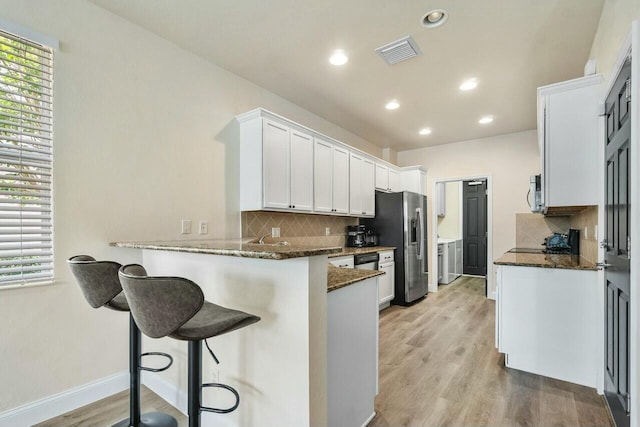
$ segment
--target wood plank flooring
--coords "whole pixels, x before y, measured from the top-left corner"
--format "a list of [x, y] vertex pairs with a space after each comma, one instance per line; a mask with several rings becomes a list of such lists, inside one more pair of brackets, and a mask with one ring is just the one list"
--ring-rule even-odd
[[[110, 426], [128, 417], [129, 415], [129, 392], [127, 390], [78, 409], [35, 425], [34, 427], [103, 427]], [[141, 393], [141, 399], [142, 413], [155, 412], [162, 412], [173, 416], [178, 422], [179, 427], [187, 427], [188, 423], [187, 417], [154, 393], [144, 386], [142, 386]]]
[[376, 427], [495, 426], [612, 426], [603, 399], [592, 389], [515, 370], [504, 368], [504, 359], [494, 346], [495, 302], [484, 298], [484, 278], [461, 277], [449, 285], [441, 286], [437, 294], [429, 294], [426, 299], [410, 307], [392, 306], [381, 313], [380, 326], [380, 383], [376, 406], [377, 416], [369, 426]]
[[[482, 279], [463, 277], [450, 284], [441, 287], [439, 292], [408, 308], [393, 306], [380, 313], [380, 385], [376, 405], [377, 415], [369, 427], [434, 427], [527, 426], [608, 427], [612, 425], [602, 399], [593, 389], [505, 368], [503, 358], [494, 347], [494, 302], [484, 297], [484, 283]], [[126, 391], [37, 425], [37, 427], [63, 427], [108, 426], [126, 417], [128, 413], [128, 392]], [[178, 419], [180, 427], [187, 426], [187, 418], [143, 386], [143, 412], [159, 411], [171, 414]]]

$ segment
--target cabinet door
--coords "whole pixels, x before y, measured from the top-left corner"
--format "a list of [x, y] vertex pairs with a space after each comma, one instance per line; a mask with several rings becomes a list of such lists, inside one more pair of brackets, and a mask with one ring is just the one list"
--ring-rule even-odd
[[390, 263], [381, 264], [379, 268], [380, 271], [384, 271], [386, 274], [382, 276], [379, 276], [379, 304], [382, 304], [391, 300], [394, 298], [395, 267], [395, 263], [392, 262]]
[[362, 215], [363, 211], [363, 205], [362, 182], [363, 158], [355, 154], [351, 154], [350, 159], [349, 187], [350, 191], [349, 202], [349, 213], [356, 215]]
[[349, 167], [349, 152], [345, 149], [337, 147], [333, 147], [333, 178], [332, 182], [333, 194], [333, 209], [335, 213], [349, 213], [349, 180], [350, 176]]
[[361, 188], [362, 200], [362, 214], [373, 216], [375, 215], [375, 166], [374, 162], [368, 159], [364, 159], [362, 166]]
[[263, 155], [264, 205], [265, 207], [289, 209], [290, 204], [289, 183], [290, 166], [289, 133], [289, 128], [278, 123], [265, 119], [263, 127]]
[[314, 148], [313, 144], [313, 140], [311, 136], [294, 130], [290, 131], [290, 204], [292, 209], [304, 211], [311, 211], [313, 207], [313, 152]]
[[399, 172], [389, 169], [388, 173], [389, 189], [392, 192], [397, 192], [401, 191], [400, 180], [400, 176]]
[[388, 191], [390, 186], [389, 179], [389, 168], [385, 166], [380, 164], [376, 164], [375, 181], [375, 188], [384, 191]]
[[333, 165], [333, 145], [324, 141], [316, 139], [314, 143], [314, 210], [318, 212], [332, 212], [333, 208], [332, 199]]

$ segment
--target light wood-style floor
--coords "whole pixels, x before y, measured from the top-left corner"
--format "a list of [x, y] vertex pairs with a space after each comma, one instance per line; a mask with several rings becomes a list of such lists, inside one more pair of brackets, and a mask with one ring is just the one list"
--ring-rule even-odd
[[380, 377], [379, 394], [376, 400], [376, 416], [370, 427], [501, 426], [611, 426], [603, 399], [592, 389], [515, 370], [504, 367], [504, 358], [494, 346], [495, 302], [484, 297], [484, 278], [462, 277], [448, 285], [441, 286], [438, 293], [429, 294], [426, 299], [408, 308], [392, 306], [381, 313], [380, 328]]
[[[494, 347], [495, 303], [484, 298], [484, 279], [462, 277], [449, 285], [441, 286], [439, 292], [410, 307], [392, 306], [381, 313], [380, 326], [380, 385], [376, 405], [377, 415], [369, 427], [397, 427], [406, 426], [427, 427], [534, 426], [607, 427], [611, 425], [603, 400], [593, 389], [505, 368], [503, 358]], [[37, 427], [63, 427], [108, 426], [126, 417], [128, 412], [128, 392], [126, 391], [37, 425]], [[159, 411], [171, 414], [178, 419], [180, 427], [187, 426], [187, 418], [149, 390], [143, 387], [143, 412]]]

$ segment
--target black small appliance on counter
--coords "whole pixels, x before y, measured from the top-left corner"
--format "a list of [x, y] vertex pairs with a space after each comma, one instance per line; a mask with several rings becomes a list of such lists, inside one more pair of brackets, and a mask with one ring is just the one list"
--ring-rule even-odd
[[378, 246], [378, 236], [373, 229], [368, 228], [364, 225], [357, 225], [355, 226], [347, 226], [347, 238], [346, 247], [357, 247]]
[[366, 246], [365, 234], [366, 230], [364, 225], [358, 225], [354, 226], [347, 226], [347, 238], [346, 247], [362, 247]]
[[543, 244], [546, 248], [542, 252], [549, 254], [557, 254], [578, 255], [580, 254], [579, 241], [579, 230], [573, 229], [569, 229], [568, 234], [555, 233], [545, 239]]

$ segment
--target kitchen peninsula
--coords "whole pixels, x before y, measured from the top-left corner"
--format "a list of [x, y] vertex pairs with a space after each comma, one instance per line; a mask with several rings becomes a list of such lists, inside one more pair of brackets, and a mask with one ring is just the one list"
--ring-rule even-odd
[[[225, 426], [275, 425], [296, 427], [305, 426], [350, 425], [355, 421], [361, 426], [373, 417], [373, 402], [377, 389], [378, 311], [377, 296], [377, 276], [384, 273], [376, 271], [328, 269], [328, 255], [340, 252], [340, 247], [305, 247], [276, 244], [259, 244], [242, 241], [199, 240], [162, 242], [114, 242], [111, 246], [142, 250], [143, 265], [151, 275], [180, 276], [194, 281], [202, 288], [207, 300], [223, 306], [248, 312], [260, 316], [262, 320], [252, 327], [210, 339], [210, 343], [221, 363], [217, 368], [208, 357], [203, 359], [203, 382], [219, 381], [236, 387], [241, 397], [240, 407], [235, 412], [225, 415], [203, 413], [203, 419]], [[144, 383], [182, 411], [185, 407], [186, 371], [186, 347], [176, 340], [154, 340], [144, 337], [144, 351], [164, 351], [173, 355], [176, 361], [173, 368], [163, 373], [145, 376]], [[220, 396], [209, 396], [205, 393], [203, 397], [205, 403]], [[354, 415], [353, 404], [363, 408]]]

